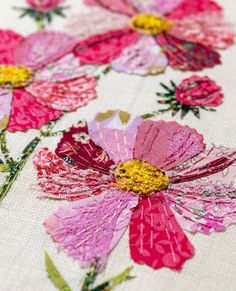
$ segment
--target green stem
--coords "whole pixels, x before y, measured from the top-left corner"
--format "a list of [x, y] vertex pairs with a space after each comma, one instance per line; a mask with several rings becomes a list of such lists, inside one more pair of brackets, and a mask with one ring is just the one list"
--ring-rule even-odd
[[37, 25], [38, 31], [40, 31], [44, 30], [45, 27], [44, 22], [43, 16], [39, 16], [37, 20]]
[[0, 134], [0, 148], [3, 155], [7, 164], [11, 164], [15, 162], [14, 161], [10, 156], [9, 149], [8, 151], [6, 140], [6, 132], [4, 131], [3, 130]]

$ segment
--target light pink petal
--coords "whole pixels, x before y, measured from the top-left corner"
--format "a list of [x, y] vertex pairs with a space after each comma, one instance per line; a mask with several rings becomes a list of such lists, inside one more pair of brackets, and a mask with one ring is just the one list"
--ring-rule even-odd
[[48, 232], [51, 236], [54, 242], [58, 244], [60, 248], [65, 251], [71, 256], [79, 261], [82, 267], [89, 267], [95, 260], [100, 270], [105, 266], [109, 254], [119, 241], [126, 230], [130, 220], [131, 213], [131, 209], [137, 205], [138, 201], [138, 197], [126, 192], [115, 189], [111, 189], [98, 196], [79, 201], [80, 202], [71, 202], [61, 207], [50, 217], [46, 220], [44, 224]]
[[211, 48], [224, 49], [233, 44], [235, 35], [233, 31], [232, 25], [231, 25], [225, 21], [220, 11], [210, 12], [203, 12], [199, 14], [186, 17], [180, 20], [176, 20], [172, 28], [169, 32], [172, 35], [181, 39], [188, 41], [199, 43]]
[[133, 150], [138, 126], [142, 123], [142, 119], [139, 117], [130, 117], [130, 119], [127, 123], [123, 123], [120, 116], [121, 111], [117, 110], [107, 118], [103, 120], [98, 120], [96, 119], [88, 124], [89, 134], [95, 143], [100, 146], [108, 153], [110, 157], [117, 164], [129, 160], [133, 159]]
[[10, 116], [12, 99], [12, 94], [11, 90], [2, 88], [0, 88], [0, 132], [6, 128], [8, 124]]
[[194, 248], [178, 223], [174, 215], [167, 204], [162, 193], [158, 193], [146, 198], [142, 198], [138, 206], [133, 211], [130, 226], [130, 250], [132, 259], [139, 264], [145, 264], [154, 269], [158, 269], [165, 267], [176, 270], [181, 270], [182, 267], [186, 260], [190, 259], [194, 254]]
[[132, 2], [134, 1], [130, 0], [124, 0], [126, 1], [120, 0], [84, 0], [85, 4], [89, 5], [90, 6], [98, 6], [101, 8], [109, 10], [111, 12], [122, 14], [126, 15], [131, 16], [137, 13], [138, 12], [135, 6]]
[[30, 35], [18, 45], [15, 51], [15, 63], [18, 65], [24, 65], [30, 67], [35, 70], [39, 69], [48, 64], [54, 62], [62, 57], [68, 53], [71, 52], [76, 43], [76, 39], [63, 32], [43, 31], [41, 32], [37, 32]]
[[217, 231], [223, 231], [231, 224], [236, 223], [236, 189], [235, 185], [236, 171], [236, 148], [213, 147], [209, 150], [202, 152], [200, 155], [185, 162], [180, 166], [173, 170], [173, 172], [168, 173], [171, 178], [171, 184], [165, 196], [169, 204], [175, 212], [181, 225], [186, 229], [192, 232], [201, 232], [207, 234]]
[[57, 61], [48, 65], [42, 69], [36, 72], [35, 77], [34, 75], [34, 80], [40, 81], [55, 82], [59, 82], [66, 81], [81, 77], [87, 74], [91, 73], [95, 70], [95, 66], [80, 66], [80, 64], [78, 58], [74, 57], [73, 54], [68, 54]]
[[203, 136], [194, 129], [187, 126], [183, 126], [175, 122], [155, 121], [144, 121], [138, 128], [138, 129], [134, 151], [134, 158], [140, 160], [145, 160], [158, 167], [164, 170], [168, 170], [173, 168], [187, 160], [195, 156], [205, 149], [205, 145], [203, 142]]
[[74, 55], [78, 57], [82, 65], [87, 64], [93, 64], [97, 65], [102, 64], [108, 64], [116, 58], [121, 55], [122, 51], [127, 47], [137, 42], [140, 38], [140, 34], [129, 28], [125, 26], [125, 28], [107, 32], [103, 34], [99, 34], [92, 36], [85, 40], [80, 41], [76, 46], [73, 51]]
[[40, 150], [37, 154], [34, 159], [34, 165], [37, 171], [38, 185], [44, 192], [41, 196], [53, 199], [60, 199], [75, 200], [87, 198], [93, 196], [100, 194], [105, 190], [111, 188], [111, 178], [107, 175], [101, 173], [90, 169], [86, 170], [82, 170], [75, 166], [67, 164], [60, 158], [56, 154], [51, 152], [46, 148]]
[[181, 19], [191, 15], [195, 15], [199, 14], [203, 12], [207, 12], [208, 13], [218, 11], [222, 11], [222, 9], [220, 5], [214, 1], [212, 0], [183, 0], [177, 7], [168, 14], [168, 18], [171, 19]]
[[[140, 0], [137, 2], [143, 2], [143, 11], [151, 13], [155, 13], [160, 15], [164, 15], [170, 12], [174, 9], [180, 5], [183, 0]], [[136, 2], [135, 0], [134, 2]]]
[[69, 112], [77, 110], [80, 107], [87, 105], [89, 101], [94, 100], [97, 96], [96, 90], [95, 90], [97, 83], [96, 79], [92, 76], [86, 76], [78, 78], [61, 82], [56, 82], [36, 81], [32, 82], [26, 89], [39, 103], [50, 108]]
[[76, 165], [80, 168], [85, 170], [90, 169], [101, 172], [108, 175], [110, 174], [111, 167], [115, 164], [109, 157], [105, 150], [98, 145], [93, 142], [89, 135], [87, 123], [85, 121], [81, 121], [76, 125], [75, 125], [66, 132], [64, 134], [55, 151], [57, 155], [68, 163], [72, 165]]
[[167, 65], [168, 61], [165, 55], [162, 51], [160, 47], [152, 37], [147, 36], [143, 36], [137, 43], [133, 45], [126, 48], [118, 58], [114, 60], [111, 64], [114, 70], [120, 72], [124, 72], [129, 74], [148, 75], [156, 75], [164, 72]]
[[120, 29], [127, 26], [128, 22], [129, 22], [130, 18], [124, 15], [120, 14], [116, 14], [104, 9], [96, 8], [91, 8], [89, 12], [84, 14], [74, 15], [69, 21], [67, 28], [68, 33], [73, 35], [79, 40], [87, 38], [97, 34], [102, 34], [114, 30]]
[[13, 97], [12, 108], [11, 112], [10, 121], [7, 127], [8, 130], [13, 132], [18, 131], [25, 131], [29, 129], [38, 129], [49, 122], [57, 119], [61, 116], [61, 112], [57, 110], [52, 109], [45, 107], [40, 104], [28, 93], [23, 89], [17, 89], [13, 91]]
[[0, 65], [3, 64], [14, 64], [14, 55], [15, 49], [17, 45], [23, 38], [20, 34], [13, 32], [15, 31], [7, 30], [0, 30]]

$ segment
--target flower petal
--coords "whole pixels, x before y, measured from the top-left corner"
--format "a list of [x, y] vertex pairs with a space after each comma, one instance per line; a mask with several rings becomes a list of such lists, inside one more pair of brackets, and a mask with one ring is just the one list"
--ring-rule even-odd
[[0, 30], [0, 64], [14, 64], [14, 55], [15, 49], [17, 45], [23, 38], [22, 36], [15, 32], [10, 30]]
[[134, 5], [132, 0], [125, 0], [127, 1], [119, 0], [111, 0], [113, 1], [107, 0], [84, 0], [85, 4], [91, 6], [98, 6], [101, 8], [106, 9], [112, 12], [126, 15], [131, 16], [137, 13], [138, 12]]
[[62, 138], [58, 145], [56, 150], [56, 154], [68, 163], [70, 164], [79, 166], [82, 169], [91, 169], [99, 171], [109, 175], [111, 167], [115, 163], [110, 159], [107, 153], [99, 146], [94, 143], [90, 138], [88, 134], [88, 128], [86, 122], [84, 124], [79, 124], [73, 127], [67, 132], [64, 133]]
[[15, 63], [18, 65], [24, 65], [36, 70], [46, 65], [59, 59], [71, 51], [76, 44], [76, 40], [71, 36], [65, 33], [59, 32], [45, 31], [37, 32], [30, 35], [18, 45], [15, 51]]
[[162, 48], [168, 59], [170, 66], [175, 69], [185, 71], [196, 71], [204, 69], [204, 68], [213, 67], [216, 65], [221, 63], [220, 59], [220, 55], [215, 51], [201, 44], [195, 43], [190, 42], [179, 39], [171, 35], [163, 34], [157, 37], [157, 42]]
[[138, 202], [138, 198], [132, 194], [115, 189], [111, 189], [98, 196], [76, 202], [72, 202], [59, 208], [59, 210], [46, 220], [44, 224], [48, 232], [51, 236], [54, 242], [56, 243], [71, 256], [79, 261], [82, 267], [88, 267], [96, 260], [98, 266], [100, 270], [104, 267], [109, 254], [119, 241], [125, 232], [130, 220], [131, 213], [131, 209], [136, 206]]
[[95, 67], [93, 66], [80, 66], [79, 60], [71, 54], [69, 54], [55, 62], [50, 64], [42, 69], [36, 72], [35, 77], [34, 75], [34, 80], [40, 81], [55, 82], [60, 82], [70, 80], [84, 76], [84, 75], [92, 73], [95, 69]]
[[222, 11], [222, 10], [221, 6], [214, 1], [212, 0], [194, 0], [196, 1], [188, 0], [183, 0], [181, 4], [168, 14], [168, 18], [171, 19], [181, 19], [186, 17], [190, 15], [195, 15], [199, 14], [203, 12], [207, 12], [208, 13], [218, 11]]
[[178, 223], [174, 215], [171, 211], [164, 198], [162, 193], [158, 193], [150, 196], [147, 198], [142, 198], [138, 206], [133, 211], [130, 226], [130, 250], [132, 259], [139, 264], [146, 264], [154, 269], [158, 269], [162, 267], [167, 267], [176, 270], [181, 270], [182, 267], [186, 260], [190, 259], [194, 254], [194, 248]]
[[146, 11], [154, 13], [161, 15], [162, 15], [166, 14], [170, 12], [178, 6], [183, 0], [148, 0], [143, 3], [148, 3], [144, 6], [146, 6], [145, 12]]
[[68, 33], [73, 35], [79, 40], [90, 37], [93, 35], [100, 34], [108, 32], [112, 30], [120, 29], [124, 27], [128, 24], [130, 18], [124, 15], [112, 13], [108, 10], [97, 8], [91, 8], [90, 12], [73, 16], [69, 21], [67, 28]]
[[34, 165], [37, 170], [38, 186], [43, 190], [44, 194], [40, 196], [55, 199], [60, 199], [75, 200], [87, 198], [93, 196], [100, 194], [105, 190], [111, 188], [111, 178], [107, 175], [105, 175], [97, 171], [91, 170], [82, 170], [77, 167], [67, 164], [54, 153], [50, 152], [47, 148], [42, 148], [37, 154], [34, 159]]
[[142, 123], [142, 119], [139, 117], [132, 117], [127, 113], [123, 111], [115, 110], [117, 111], [110, 110], [108, 111], [97, 115], [94, 121], [90, 122], [88, 125], [89, 130], [89, 134], [95, 143], [103, 148], [109, 155], [112, 160], [117, 164], [133, 158], [133, 150], [138, 126]]
[[61, 115], [60, 111], [52, 109], [45, 107], [40, 104], [28, 93], [23, 89], [17, 89], [13, 91], [13, 97], [12, 108], [11, 112], [10, 121], [7, 127], [8, 130], [13, 132], [18, 131], [25, 131], [29, 129], [38, 129], [50, 121], [58, 119]]
[[169, 32], [171, 35], [184, 40], [196, 43], [199, 43], [211, 48], [224, 49], [228, 47], [234, 43], [234, 38], [235, 36], [232, 25], [226, 22], [223, 17], [221, 12], [218, 11], [214, 12], [203, 12], [196, 15], [192, 15], [176, 21], [175, 22], [172, 28]]
[[112, 62], [112, 68], [119, 72], [124, 72], [129, 74], [148, 75], [156, 75], [164, 72], [167, 65], [168, 61], [164, 53], [162, 52], [160, 47], [152, 37], [147, 36], [143, 36], [136, 44], [130, 46], [123, 50], [122, 54], [116, 59]]
[[10, 116], [12, 99], [12, 94], [11, 90], [0, 88], [0, 132], [6, 128], [8, 124]]
[[117, 30], [108, 32], [103, 34], [99, 34], [91, 37], [85, 40], [79, 42], [74, 49], [75, 56], [79, 57], [81, 64], [107, 64], [119, 56], [125, 48], [137, 42], [140, 37], [138, 33], [129, 28], [125, 28]]
[[30, 92], [39, 103], [50, 108], [71, 112], [76, 110], [80, 107], [87, 105], [89, 101], [94, 99], [98, 96], [95, 89], [97, 82], [95, 78], [91, 76], [85, 76], [71, 80], [60, 82], [55, 82], [35, 81], [30, 84], [26, 88], [27, 91]]
[[169, 170], [179, 165], [190, 158], [195, 156], [205, 149], [205, 145], [203, 142], [203, 136], [194, 129], [187, 126], [183, 126], [175, 122], [155, 121], [144, 121], [138, 128], [138, 129], [134, 151], [134, 158], [140, 160], [145, 160], [158, 167], [164, 170]]

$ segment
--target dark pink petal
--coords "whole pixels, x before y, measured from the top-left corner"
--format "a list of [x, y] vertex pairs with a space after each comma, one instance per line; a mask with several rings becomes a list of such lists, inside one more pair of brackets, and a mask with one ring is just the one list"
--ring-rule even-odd
[[136, 32], [129, 28], [124, 28], [118, 30], [110, 31], [106, 33], [102, 34], [98, 34], [87, 39], [79, 42], [74, 49], [75, 56], [79, 57], [81, 65], [86, 64], [107, 64], [116, 58], [121, 55], [122, 51], [127, 47], [137, 42], [141, 36]]
[[69, 112], [77, 110], [78, 108], [86, 105], [90, 101], [96, 98], [97, 94], [95, 89], [97, 82], [95, 78], [91, 76], [85, 76], [74, 79], [60, 82], [34, 81], [25, 89], [34, 96], [37, 101], [41, 104], [50, 108]]
[[218, 64], [221, 64], [220, 55], [215, 51], [201, 44], [185, 41], [168, 34], [163, 34], [158, 36], [157, 41], [162, 48], [168, 59], [169, 65], [173, 68], [177, 70], [188, 71], [196, 71], [204, 69], [204, 68], [213, 67]]
[[196, 43], [200, 43], [208, 47], [215, 49], [224, 49], [228, 47], [234, 43], [235, 36], [232, 25], [226, 22], [223, 17], [221, 12], [217, 11], [215, 12], [203, 12], [199, 14], [195, 15], [191, 15], [180, 20], [176, 20], [172, 28], [168, 33], [175, 37], [188, 41]]
[[89, 267], [95, 260], [100, 271], [101, 271], [107, 260], [108, 255], [117, 244], [126, 230], [130, 220], [131, 213], [131, 209], [136, 206], [138, 202], [138, 198], [132, 194], [115, 189], [111, 189], [98, 196], [79, 201], [80, 202], [71, 202], [61, 207], [50, 217], [46, 220], [44, 224], [48, 232], [51, 236], [54, 242], [58, 244], [60, 248], [66, 251], [71, 256], [79, 261], [82, 267]]
[[86, 4], [90, 6], [98, 6], [101, 8], [109, 10], [109, 11], [121, 14], [125, 14], [126, 15], [131, 16], [137, 13], [138, 12], [134, 5], [132, 0], [109, 0], [84, 0], [85, 4]]
[[222, 10], [221, 6], [214, 1], [212, 0], [183, 0], [181, 4], [168, 14], [168, 18], [171, 19], [181, 19], [186, 17], [190, 15], [195, 15], [199, 14], [203, 12], [209, 12], [207, 13], [218, 11], [222, 11]]
[[0, 132], [6, 128], [8, 124], [10, 116], [12, 100], [12, 91], [8, 89], [2, 88], [0, 88]]
[[71, 51], [76, 44], [76, 40], [71, 36], [65, 33], [61, 32], [45, 31], [37, 32], [30, 35], [21, 42], [20, 42], [15, 51], [15, 63], [18, 65], [24, 65], [30, 67], [35, 70], [40, 68], [59, 59]]
[[61, 116], [61, 112], [57, 110], [51, 109], [43, 106], [36, 101], [34, 97], [33, 97], [23, 89], [17, 89], [13, 91], [13, 97], [12, 108], [11, 112], [10, 121], [7, 127], [8, 130], [13, 132], [18, 131], [25, 131], [29, 129], [38, 129], [49, 122], [57, 119]]
[[22, 36], [10, 30], [0, 30], [0, 65], [3, 64], [14, 64], [14, 55], [15, 49], [17, 45], [23, 38]]
[[165, 267], [176, 270], [181, 270], [182, 267], [186, 260], [190, 259], [194, 254], [194, 248], [178, 223], [174, 215], [171, 211], [164, 198], [162, 193], [158, 193], [145, 198], [141, 199], [138, 206], [133, 211], [130, 226], [130, 250], [132, 259], [139, 264], [145, 264], [154, 269]]
[[109, 157], [105, 150], [100, 147], [93, 142], [88, 133], [88, 128], [86, 122], [81, 121], [79, 124], [72, 127], [69, 131], [64, 133], [62, 138], [58, 145], [56, 150], [56, 154], [68, 163], [70, 164], [79, 166], [82, 169], [92, 169], [109, 175], [111, 167], [115, 164]]
[[91, 170], [82, 170], [75, 166], [69, 165], [67, 164], [60, 158], [54, 153], [50, 152], [46, 147], [38, 152], [34, 159], [34, 165], [37, 170], [38, 186], [45, 192], [40, 196], [55, 199], [60, 199], [75, 200], [87, 198], [93, 196], [100, 194], [105, 190], [111, 188], [111, 178], [107, 175], [105, 175], [97, 171]]
[[109, 155], [112, 160], [117, 164], [129, 160], [133, 159], [133, 150], [135, 142], [137, 131], [138, 126], [142, 123], [142, 119], [139, 117], [131, 117], [130, 115], [130, 120], [126, 120], [126, 122], [122, 122], [122, 111], [117, 110], [113, 112], [111, 110], [111, 114], [108, 118], [105, 114], [106, 118], [102, 120], [95, 118], [96, 119], [88, 124], [89, 134], [94, 142], [98, 145], [102, 147]]
[[169, 170], [173, 168], [187, 160], [195, 156], [205, 149], [205, 145], [203, 142], [203, 136], [194, 129], [187, 126], [183, 126], [175, 122], [155, 121], [144, 121], [138, 128], [138, 129], [134, 151], [134, 158], [140, 160], [145, 160], [158, 167], [164, 170]]

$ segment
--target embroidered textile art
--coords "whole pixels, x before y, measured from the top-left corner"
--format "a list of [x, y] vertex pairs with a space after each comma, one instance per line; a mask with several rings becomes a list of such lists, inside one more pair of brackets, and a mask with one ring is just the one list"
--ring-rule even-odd
[[170, 0], [166, 1], [160, 0], [137, 1], [131, 0], [126, 1], [116, 0], [112, 1], [104, 0], [85, 0], [86, 5], [93, 6], [90, 13], [74, 17], [68, 27], [78, 39], [77, 45], [74, 49], [74, 55], [80, 59], [81, 64], [94, 64], [99, 65], [110, 64], [114, 70], [128, 74], [149, 75], [156, 75], [164, 72], [167, 65], [169, 65], [174, 69], [185, 71], [197, 71], [205, 68], [214, 66], [221, 63], [219, 54], [215, 49], [224, 49], [234, 43], [234, 33], [230, 24], [224, 20], [222, 8], [213, 0], [190, 0]]
[[133, 117], [126, 112], [110, 110], [97, 116], [92, 122], [81, 121], [64, 134], [54, 154], [44, 147], [36, 156], [33, 162], [37, 170], [39, 188], [43, 190], [43, 197], [55, 199], [65, 199], [71, 201], [60, 208], [46, 220], [44, 224], [53, 241], [74, 258], [79, 260], [81, 266], [86, 267], [96, 260], [100, 270], [104, 267], [108, 256], [129, 226], [129, 240], [131, 257], [136, 263], [145, 264], [155, 269], [166, 267], [180, 271], [185, 261], [194, 256], [194, 249], [182, 228], [194, 233], [199, 232], [209, 234], [215, 231], [223, 231], [231, 224], [236, 222], [236, 189], [234, 183], [236, 172], [236, 149], [214, 146], [206, 150], [203, 138], [195, 129], [172, 122], [143, 120], [139, 117]]
[[171, 80], [171, 86], [169, 87], [161, 83], [161, 86], [165, 89], [166, 93], [157, 93], [157, 95], [163, 99], [156, 101], [169, 107], [159, 110], [149, 114], [145, 114], [141, 117], [145, 118], [149, 118], [154, 116], [168, 111], [172, 111], [172, 116], [174, 116], [179, 112], [181, 112], [181, 119], [190, 111], [198, 118], [200, 118], [200, 109], [203, 109], [207, 111], [215, 111], [214, 107], [220, 105], [223, 101], [224, 96], [222, 92], [222, 88], [207, 76], [202, 77], [200, 76], [194, 75], [190, 77], [183, 80], [178, 86]]
[[25, 131], [32, 128], [38, 128], [52, 120], [59, 118], [63, 111], [73, 111], [80, 107], [85, 105], [91, 100], [96, 98], [96, 81], [94, 77], [86, 74], [86, 68], [81, 68], [77, 59], [70, 53], [75, 44], [75, 39], [65, 33], [48, 31], [38, 32], [32, 34], [25, 38], [14, 32], [9, 30], [0, 30], [0, 47], [1, 51], [0, 60], [0, 129], [6, 128], [10, 131]]

